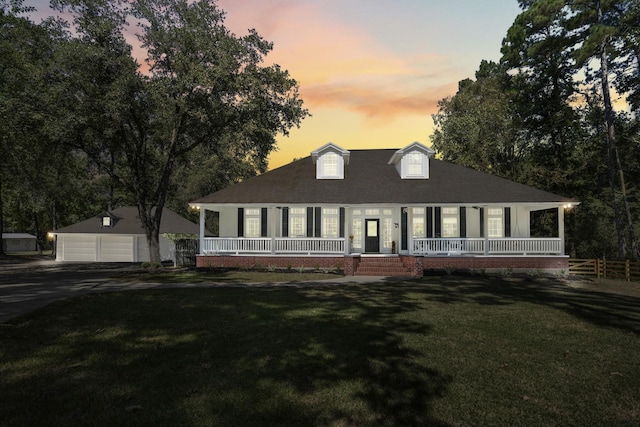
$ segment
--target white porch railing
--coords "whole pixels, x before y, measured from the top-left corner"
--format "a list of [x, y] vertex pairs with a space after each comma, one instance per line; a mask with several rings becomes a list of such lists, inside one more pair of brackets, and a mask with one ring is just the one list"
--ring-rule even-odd
[[[562, 242], [560, 238], [513, 238], [491, 239], [486, 240], [482, 238], [428, 238], [426, 239], [414, 239], [410, 254], [417, 255], [460, 255], [465, 254], [486, 255], [534, 255], [539, 254], [562, 255]], [[333, 238], [327, 239], [317, 238], [262, 238], [203, 238], [202, 253], [206, 255], [217, 254], [345, 254], [345, 238]], [[489, 244], [485, 253], [485, 243]]]
[[203, 244], [202, 253], [206, 254], [227, 253], [271, 253], [271, 238], [205, 238]]
[[562, 242], [560, 238], [506, 238], [502, 239], [489, 239], [489, 254], [514, 254], [550, 254], [561, 255], [562, 247]]
[[493, 255], [514, 254], [518, 255], [541, 254], [562, 255], [562, 243], [560, 238], [512, 238], [490, 239], [486, 240], [482, 238], [429, 238], [427, 239], [413, 239], [413, 255], [433, 255], [444, 254], [448, 255], [467, 254], [474, 254], [481, 255], [485, 254], [485, 242], [489, 242], [486, 254]]
[[332, 254], [345, 254], [345, 238], [330, 238], [326, 239], [320, 238], [275, 238], [275, 253], [305, 253], [309, 254], [313, 253]]
[[236, 254], [240, 254], [244, 253], [249, 254], [259, 253], [266, 254], [272, 253], [277, 254], [345, 254], [345, 238], [328, 239], [318, 238], [277, 238], [273, 240], [275, 244], [272, 251], [272, 238], [204, 238], [202, 253], [206, 255], [213, 254], [226, 254], [231, 253]]

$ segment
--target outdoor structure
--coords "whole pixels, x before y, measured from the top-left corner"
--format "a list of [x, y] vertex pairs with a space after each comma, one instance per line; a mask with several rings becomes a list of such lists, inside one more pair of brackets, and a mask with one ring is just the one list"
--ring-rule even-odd
[[[144, 229], [138, 216], [138, 207], [123, 207], [107, 212], [103, 212], [95, 217], [52, 232], [56, 237], [56, 261], [128, 262], [146, 262], [150, 260], [148, 246]], [[197, 236], [199, 230], [197, 225], [164, 207], [162, 214], [160, 230], [160, 254], [163, 261], [174, 260], [173, 242], [161, 235], [166, 234], [184, 234]]]
[[36, 242], [37, 240], [36, 236], [26, 233], [2, 233], [1, 238], [2, 248], [5, 253], [28, 252], [35, 251], [37, 250]]
[[[402, 149], [347, 150], [330, 143], [312, 152], [310, 156], [191, 202], [191, 206], [200, 210], [200, 255], [197, 259], [198, 267], [336, 267], [344, 269], [345, 274], [390, 275], [422, 275], [424, 269], [531, 270], [560, 270], [568, 268], [568, 258], [564, 254], [564, 209], [576, 204], [574, 200], [436, 159], [432, 150], [416, 142]], [[557, 212], [557, 230], [551, 237], [531, 237], [530, 212], [548, 209]], [[206, 211], [218, 212], [219, 218], [219, 237], [205, 238], [203, 233]]]

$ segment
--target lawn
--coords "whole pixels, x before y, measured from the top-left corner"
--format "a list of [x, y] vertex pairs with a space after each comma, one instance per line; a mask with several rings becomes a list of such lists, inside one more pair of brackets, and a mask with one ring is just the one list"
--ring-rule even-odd
[[342, 285], [154, 290], [99, 294], [56, 303], [34, 313], [0, 325], [0, 425], [184, 425], [259, 426], [310, 425], [638, 425], [640, 421], [640, 299], [570, 288], [550, 278], [522, 279], [447, 276], [367, 285]]

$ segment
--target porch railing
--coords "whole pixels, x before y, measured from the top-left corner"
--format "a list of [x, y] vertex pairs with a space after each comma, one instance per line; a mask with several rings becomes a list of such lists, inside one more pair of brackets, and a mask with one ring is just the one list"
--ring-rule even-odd
[[341, 238], [328, 239], [318, 238], [275, 238], [275, 253], [308, 253], [337, 254], [345, 254], [345, 239]]
[[203, 244], [203, 254], [229, 253], [271, 253], [271, 238], [205, 238]]
[[205, 255], [214, 254], [240, 254], [244, 253], [249, 254], [254, 254], [258, 253], [265, 254], [345, 254], [345, 238], [328, 239], [318, 238], [279, 238], [273, 239], [273, 246], [271, 238], [204, 238], [203, 247], [203, 252]]
[[[465, 254], [486, 255], [562, 255], [562, 242], [560, 238], [513, 238], [491, 239], [486, 240], [482, 238], [427, 238], [425, 239], [413, 239], [411, 250], [412, 255], [460, 255]], [[345, 242], [344, 238], [249, 238], [203, 238], [202, 253], [206, 255], [217, 254], [345, 254]], [[488, 242], [488, 246], [485, 252], [485, 246]]]
[[[503, 255], [507, 254], [526, 255], [544, 254], [557, 255], [562, 255], [562, 243], [560, 238], [510, 238], [490, 239], [486, 240], [482, 238], [429, 238], [425, 239], [413, 239], [413, 254], [418, 255], [440, 255], [474, 254], [481, 255], [485, 254], [492, 255]], [[489, 244], [485, 253], [485, 243]]]

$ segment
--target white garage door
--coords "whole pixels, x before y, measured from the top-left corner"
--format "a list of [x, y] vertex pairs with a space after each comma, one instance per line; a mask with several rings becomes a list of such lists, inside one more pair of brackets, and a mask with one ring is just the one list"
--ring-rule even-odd
[[57, 242], [57, 260], [70, 261], [96, 261], [97, 236], [93, 235], [87, 235], [67, 236], [59, 235]]
[[133, 244], [134, 236], [103, 236], [100, 237], [100, 256], [98, 261], [105, 262], [134, 262]]

